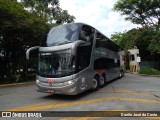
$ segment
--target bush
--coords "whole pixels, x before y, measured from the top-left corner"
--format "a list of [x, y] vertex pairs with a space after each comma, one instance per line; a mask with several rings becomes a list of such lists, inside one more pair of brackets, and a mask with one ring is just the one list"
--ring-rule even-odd
[[0, 77], [0, 84], [8, 84], [13, 83], [22, 82], [23, 80], [19, 74], [15, 75], [11, 75], [10, 77], [6, 77], [6, 75], [4, 78]]
[[33, 74], [28, 74], [28, 81], [31, 81], [36, 79], [36, 73], [31, 73]]
[[13, 83], [22, 81], [22, 77], [21, 79], [20, 75], [11, 75], [11, 77], [9, 79], [10, 82]]
[[139, 74], [140, 73], [141, 74], [154, 75], [160, 75], [160, 71], [157, 70], [149, 67], [144, 67], [140, 68]]
[[5, 81], [3, 77], [1, 75], [0, 77], [0, 83], [3, 83]]

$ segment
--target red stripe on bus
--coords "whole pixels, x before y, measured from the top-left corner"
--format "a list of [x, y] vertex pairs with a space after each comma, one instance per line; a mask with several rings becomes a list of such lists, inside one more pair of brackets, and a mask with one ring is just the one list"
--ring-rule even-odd
[[105, 72], [105, 69], [99, 69], [97, 70], [95, 71], [97, 72]]

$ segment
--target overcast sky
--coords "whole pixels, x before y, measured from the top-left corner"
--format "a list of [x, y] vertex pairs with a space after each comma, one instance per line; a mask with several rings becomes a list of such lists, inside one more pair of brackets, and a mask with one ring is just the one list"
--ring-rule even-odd
[[113, 34], [116, 32], [122, 32], [126, 30], [129, 30], [137, 26], [128, 21], [125, 21], [123, 17], [119, 14], [121, 13], [113, 12], [112, 10], [113, 6], [117, 0], [59, 0], [60, 2], [60, 7], [64, 10], [68, 10], [69, 14], [74, 16], [76, 17], [75, 22], [81, 22], [86, 23], [94, 27], [110, 38], [111, 34]]

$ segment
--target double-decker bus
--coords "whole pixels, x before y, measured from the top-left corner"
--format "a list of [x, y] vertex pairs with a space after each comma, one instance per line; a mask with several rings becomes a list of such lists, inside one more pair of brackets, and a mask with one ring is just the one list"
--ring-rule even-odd
[[124, 57], [119, 53], [123, 49], [120, 47], [96, 29], [89, 25], [82, 23], [68, 23], [68, 24], [57, 26], [52, 28], [49, 32], [47, 36], [46, 40], [44, 40], [41, 46], [31, 47], [33, 48], [28, 49], [26, 53], [27, 59], [29, 58], [29, 53], [30, 51], [38, 48], [38, 68], [37, 72], [36, 81], [37, 91], [42, 92], [58, 94], [75, 95], [83, 92], [90, 89], [96, 90], [100, 87], [103, 87], [107, 82], [116, 78], [124, 76], [124, 62], [120, 58]]

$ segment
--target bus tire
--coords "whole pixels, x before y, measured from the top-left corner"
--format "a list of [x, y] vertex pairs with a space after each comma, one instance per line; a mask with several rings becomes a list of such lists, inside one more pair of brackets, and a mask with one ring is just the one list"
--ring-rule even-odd
[[124, 74], [123, 70], [120, 70], [119, 77], [120, 78], [121, 78], [125, 75]]
[[102, 74], [102, 78], [100, 80], [100, 87], [104, 87], [106, 83], [106, 78], [105, 74]]
[[122, 77], [124, 77], [125, 73], [123, 69], [122, 72]]
[[119, 78], [121, 78], [122, 77], [122, 73], [120, 72], [119, 74]]
[[93, 81], [92, 91], [93, 90], [95, 91], [98, 90], [99, 86], [99, 77], [97, 76], [95, 76], [92, 81]]

